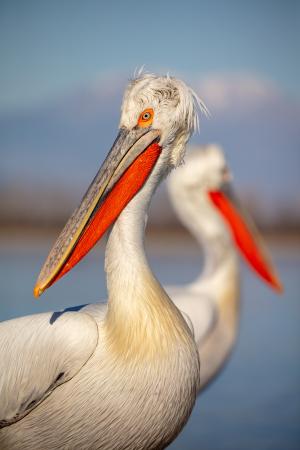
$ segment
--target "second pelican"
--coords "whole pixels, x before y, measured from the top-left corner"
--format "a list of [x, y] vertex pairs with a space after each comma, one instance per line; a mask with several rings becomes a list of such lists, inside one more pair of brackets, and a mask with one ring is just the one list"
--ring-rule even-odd
[[168, 293], [177, 307], [181, 310], [194, 333], [201, 361], [201, 377], [200, 389], [204, 388], [223, 366], [233, 347], [236, 337], [239, 320], [239, 310], [240, 294], [238, 249], [252, 268], [266, 283], [277, 291], [281, 292], [281, 285], [255, 226], [237, 200], [230, 184], [231, 175], [222, 150], [217, 146], [212, 145], [189, 152], [185, 164], [172, 173], [168, 182], [169, 193], [176, 212], [182, 222], [198, 241], [204, 251], [204, 269], [197, 279], [189, 285], [165, 287]]

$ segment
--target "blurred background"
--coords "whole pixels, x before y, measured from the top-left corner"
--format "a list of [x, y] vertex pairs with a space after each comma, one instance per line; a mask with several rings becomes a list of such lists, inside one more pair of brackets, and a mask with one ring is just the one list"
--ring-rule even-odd
[[[193, 136], [193, 145], [215, 142], [223, 146], [232, 171], [237, 192], [264, 234], [285, 287], [285, 294], [280, 298], [267, 289], [243, 265], [243, 302], [239, 340], [233, 356], [221, 375], [199, 399], [189, 423], [171, 449], [300, 449], [300, 321], [300, 62], [300, 9], [298, 0], [208, 1], [115, 2], [63, 0], [50, 2], [2, 0], [0, 4], [0, 273], [0, 319], [83, 303], [106, 297], [103, 263], [104, 242], [67, 277], [59, 282], [37, 303], [32, 297], [32, 286], [52, 243], [97, 171], [116, 135], [123, 90], [136, 69], [144, 65], [147, 71], [178, 76], [188, 82], [205, 102], [211, 113], [211, 118], [200, 117], [200, 133]], [[171, 208], [164, 184], [158, 191], [151, 208], [147, 239], [147, 249], [152, 267], [162, 282], [172, 284], [187, 283], [199, 274], [202, 262], [201, 251], [178, 222]]]

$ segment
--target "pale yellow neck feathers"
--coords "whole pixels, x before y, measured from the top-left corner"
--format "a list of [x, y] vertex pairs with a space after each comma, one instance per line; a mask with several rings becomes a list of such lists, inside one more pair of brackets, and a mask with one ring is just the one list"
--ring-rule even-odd
[[191, 337], [190, 331], [180, 313], [151, 272], [145, 271], [137, 278], [132, 286], [127, 285], [127, 290], [122, 292], [114, 286], [110, 291], [110, 295], [107, 315], [105, 325], [109, 344], [112, 350], [126, 359], [134, 357], [143, 358], [156, 358], [163, 354], [168, 355], [174, 346], [174, 349], [180, 342], [184, 345], [189, 344]]

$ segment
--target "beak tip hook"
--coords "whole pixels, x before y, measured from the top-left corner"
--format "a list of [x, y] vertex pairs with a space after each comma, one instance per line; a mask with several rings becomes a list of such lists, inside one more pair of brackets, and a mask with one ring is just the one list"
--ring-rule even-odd
[[33, 294], [36, 299], [38, 299], [43, 292], [45, 290], [43, 289], [37, 284], [36, 284], [33, 291]]

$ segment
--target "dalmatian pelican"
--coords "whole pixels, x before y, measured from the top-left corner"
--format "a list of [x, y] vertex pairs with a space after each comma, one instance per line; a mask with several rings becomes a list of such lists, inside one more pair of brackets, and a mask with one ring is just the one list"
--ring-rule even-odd
[[183, 159], [187, 142], [197, 122], [197, 108], [205, 112], [205, 107], [190, 88], [176, 78], [143, 74], [130, 82], [125, 92], [121, 109], [120, 130], [113, 146], [78, 207], [67, 222], [45, 262], [34, 289], [34, 294], [38, 296], [74, 267], [98, 241], [107, 229], [111, 226], [105, 257], [108, 294], [108, 306], [92, 305], [75, 312], [37, 314], [0, 323], [0, 359], [1, 363], [0, 384], [0, 449], [13, 449], [56, 449], [163, 449], [179, 434], [191, 413], [199, 387], [199, 374], [200, 368], [198, 351], [191, 331], [181, 314], [151, 271], [144, 252], [144, 231], [148, 206], [156, 187], [171, 169]]
[[231, 183], [231, 174], [220, 146], [211, 144], [189, 152], [185, 160], [185, 164], [172, 173], [168, 180], [168, 191], [175, 210], [179, 218], [204, 249], [204, 269], [195, 281], [185, 286], [171, 286], [165, 288], [175, 304], [181, 311], [193, 330], [201, 360], [200, 389], [204, 388], [207, 384], [219, 371], [229, 356], [236, 339], [239, 317], [240, 292], [239, 287], [239, 264], [237, 250], [244, 256], [245, 260], [258, 276], [276, 291], [281, 292], [282, 286], [264, 247], [263, 242], [254, 224], [235, 196]]

